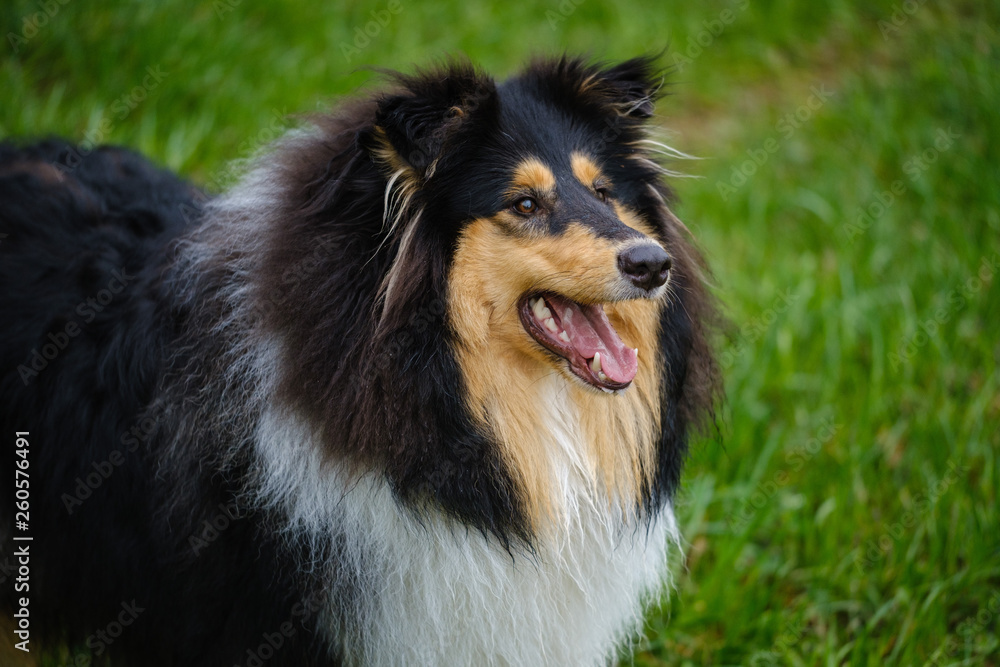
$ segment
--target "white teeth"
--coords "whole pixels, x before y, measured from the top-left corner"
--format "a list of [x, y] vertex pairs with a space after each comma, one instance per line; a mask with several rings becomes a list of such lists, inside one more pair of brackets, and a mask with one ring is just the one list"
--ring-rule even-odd
[[596, 374], [599, 380], [604, 381], [608, 381], [608, 377], [602, 370], [600, 353], [596, 352], [594, 357], [591, 363], [591, 367], [592, 371]]
[[567, 322], [569, 322], [572, 318], [573, 313], [572, 309], [568, 308], [567, 308], [563, 316], [563, 320]]
[[545, 327], [554, 333], [560, 330], [552, 317], [548, 317], [550, 318], [545, 319], [544, 322]]
[[544, 298], [538, 297], [530, 302], [533, 313], [539, 321], [544, 321], [552, 316], [551, 312], [545, 304]]
[[638, 358], [639, 350], [638, 348], [634, 348], [633, 350], [635, 354], [636, 358]]
[[558, 335], [558, 336], [563, 342], [570, 343], [570, 338], [567, 332], [565, 331], [561, 331]]
[[603, 374], [601, 364], [600, 353], [596, 351], [594, 358], [592, 359], [591, 366], [592, 371]]

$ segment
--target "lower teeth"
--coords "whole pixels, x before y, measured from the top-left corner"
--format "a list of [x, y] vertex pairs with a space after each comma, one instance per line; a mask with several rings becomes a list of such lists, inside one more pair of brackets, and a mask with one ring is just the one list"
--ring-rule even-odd
[[602, 367], [601, 366], [600, 352], [597, 352], [593, 358], [590, 365], [592, 370], [595, 372], [601, 372]]

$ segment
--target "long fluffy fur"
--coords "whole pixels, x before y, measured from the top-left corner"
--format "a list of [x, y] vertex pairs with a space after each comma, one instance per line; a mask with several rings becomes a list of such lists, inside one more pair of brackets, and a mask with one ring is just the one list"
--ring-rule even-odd
[[[661, 80], [648, 57], [609, 67], [568, 58], [538, 62], [501, 86], [465, 63], [394, 79], [394, 88], [347, 104], [281, 139], [232, 191], [214, 200], [128, 151], [106, 147], [88, 153], [62, 142], [0, 147], [0, 313], [5, 323], [0, 363], [3, 430], [31, 431], [33, 563], [32, 617], [38, 640], [96, 643], [91, 633], [113, 621], [124, 600], [145, 609], [118, 639], [98, 646], [116, 659], [168, 665], [248, 664], [256, 655], [269, 665], [387, 664], [602, 664], [641, 627], [642, 610], [666, 582], [666, 553], [680, 541], [671, 506], [691, 431], [710, 417], [718, 382], [708, 339], [715, 311], [702, 279], [703, 264], [668, 206], [670, 198], [645, 130]], [[544, 145], [552, 164], [583, 145], [615, 185], [616, 217], [584, 196], [574, 201], [591, 226], [576, 236], [596, 260], [636, 237], [660, 244], [674, 258], [669, 286], [644, 301], [608, 306], [618, 332], [646, 345], [635, 387], [604, 397], [561, 372], [537, 349], [518, 357], [517, 345], [533, 345], [506, 312], [493, 328], [478, 329], [476, 297], [453, 282], [482, 268], [471, 229], [508, 224], [499, 204], [506, 168]], [[90, 320], [77, 307], [104, 289], [116, 269], [134, 277]], [[72, 320], [81, 330], [41, 369], [34, 355]], [[79, 484], [117, 449], [124, 459], [83, 498]], [[0, 561], [11, 558], [12, 512], [0, 509]], [[507, 376], [497, 360], [506, 356], [526, 365]], [[500, 276], [498, 290], [515, 298], [519, 290]], [[494, 356], [508, 333], [522, 341]], [[481, 329], [489, 337], [479, 353], [471, 337]], [[12, 614], [17, 599], [4, 591], [3, 610]], [[0, 497], [12, 497], [11, 480], [3, 476]], [[549, 234], [557, 244], [563, 232], [554, 218]]]

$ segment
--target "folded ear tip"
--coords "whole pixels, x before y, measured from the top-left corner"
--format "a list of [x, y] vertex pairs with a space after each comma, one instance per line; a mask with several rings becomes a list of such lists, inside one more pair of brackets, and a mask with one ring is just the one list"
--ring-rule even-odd
[[381, 129], [389, 148], [395, 153], [398, 160], [429, 177], [444, 144], [470, 123], [488, 113], [491, 98], [496, 94], [496, 86], [492, 79], [476, 72], [470, 64], [453, 63], [435, 70], [419, 72], [413, 75], [394, 75], [397, 87], [377, 98], [374, 124]]

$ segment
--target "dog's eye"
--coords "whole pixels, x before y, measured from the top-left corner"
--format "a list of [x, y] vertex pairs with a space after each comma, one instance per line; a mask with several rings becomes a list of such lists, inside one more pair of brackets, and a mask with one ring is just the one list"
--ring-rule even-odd
[[600, 185], [594, 185], [594, 190], [598, 198], [603, 202], [607, 202], [610, 197], [610, 193], [608, 189]]
[[537, 212], [538, 208], [537, 202], [532, 197], [524, 197], [516, 202], [513, 206], [514, 211], [522, 215], [531, 215]]

